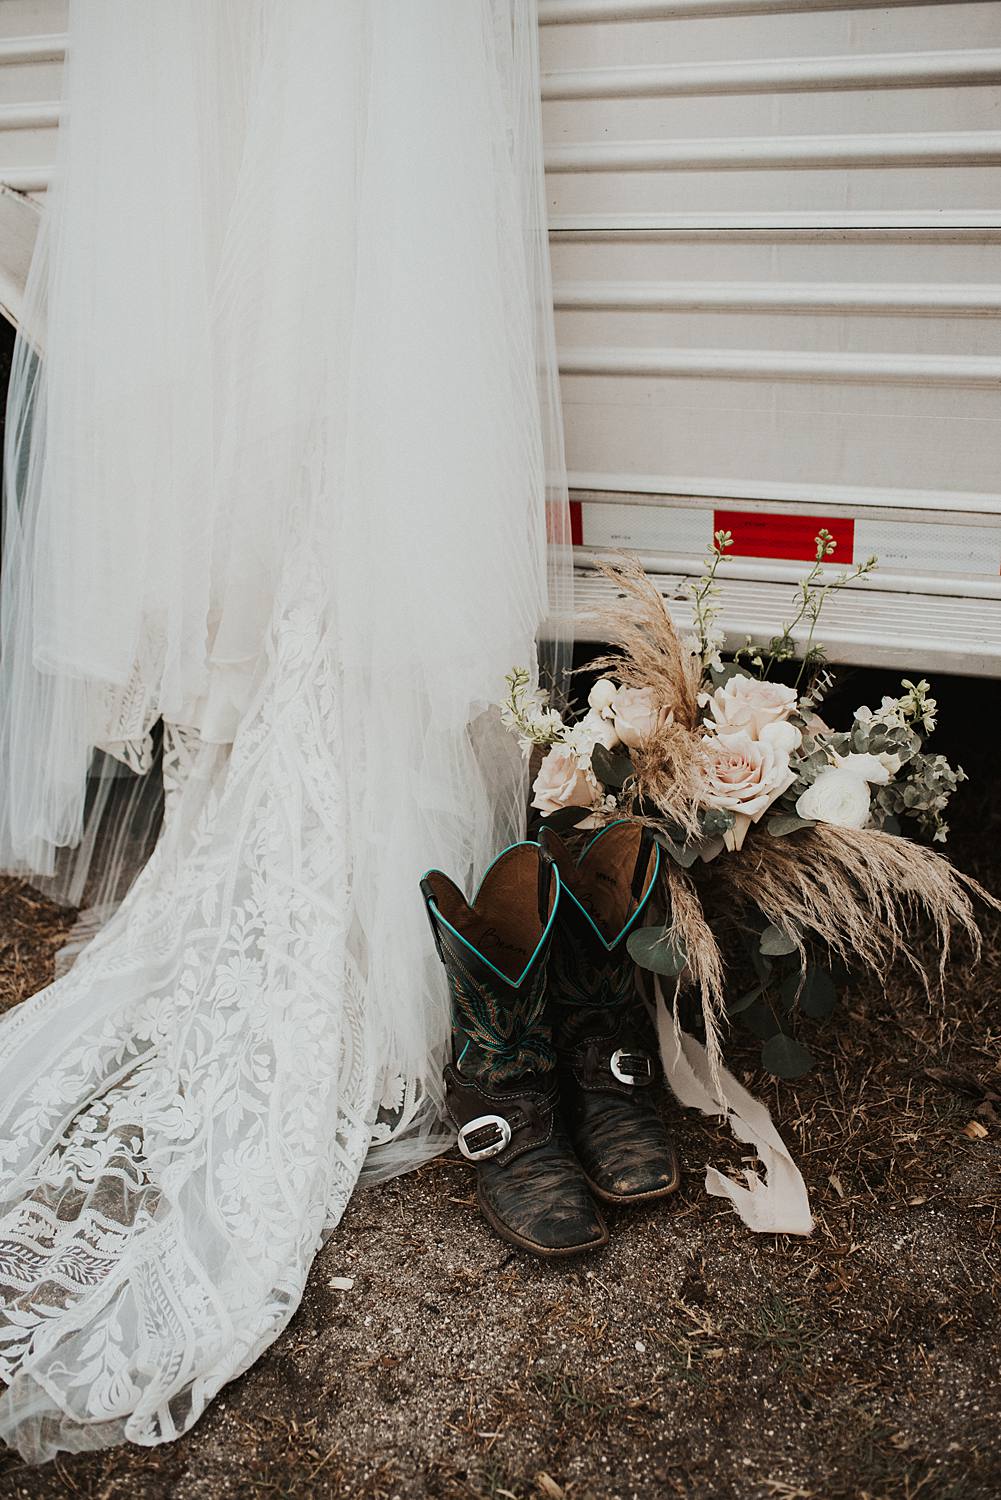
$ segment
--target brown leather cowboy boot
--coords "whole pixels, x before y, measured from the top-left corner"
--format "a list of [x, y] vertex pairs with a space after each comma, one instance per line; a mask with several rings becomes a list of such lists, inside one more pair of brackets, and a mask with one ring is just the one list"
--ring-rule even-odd
[[589, 842], [577, 861], [558, 837], [546, 829], [541, 836], [542, 848], [552, 856], [563, 882], [550, 967], [550, 1009], [557, 1051], [563, 1114], [575, 1149], [593, 1192], [605, 1202], [625, 1204], [660, 1198], [674, 1191], [680, 1182], [676, 1153], [652, 1095], [659, 1074], [656, 1043], [650, 1022], [636, 992], [636, 972], [625, 941], [651, 899], [659, 869], [660, 849], [639, 824], [624, 821], [607, 825]]
[[446, 1107], [458, 1130], [458, 1150], [477, 1167], [477, 1197], [483, 1217], [504, 1240], [541, 1257], [569, 1256], [606, 1244], [608, 1233], [558, 1115], [559, 1094], [551, 1032], [545, 1018], [546, 972], [559, 897], [559, 877], [534, 843], [521, 843], [503, 852], [488, 870], [470, 906], [456, 885], [440, 871], [429, 871], [420, 882], [436, 944], [448, 976], [453, 1010], [453, 1063], [445, 1069]]

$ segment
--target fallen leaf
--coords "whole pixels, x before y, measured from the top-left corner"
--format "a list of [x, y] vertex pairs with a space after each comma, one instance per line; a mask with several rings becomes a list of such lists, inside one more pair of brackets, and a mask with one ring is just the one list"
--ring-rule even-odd
[[549, 1500], [565, 1500], [565, 1491], [547, 1472], [541, 1471], [535, 1477], [535, 1483], [537, 1490]]
[[963, 1129], [963, 1134], [971, 1140], [984, 1139], [988, 1134], [988, 1129], [977, 1120], [970, 1120]]
[[845, 1198], [845, 1193], [844, 1188], [840, 1179], [836, 1174], [832, 1174], [829, 1178], [830, 1185], [840, 1198]]

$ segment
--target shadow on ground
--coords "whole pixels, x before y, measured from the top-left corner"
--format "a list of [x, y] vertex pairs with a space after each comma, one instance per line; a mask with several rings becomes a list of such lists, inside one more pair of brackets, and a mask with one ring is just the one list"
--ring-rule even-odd
[[[846, 995], [839, 1015], [808, 1033], [822, 1066], [795, 1086], [756, 1073], [756, 1053], [739, 1042], [728, 1049], [731, 1063], [770, 1104], [807, 1177], [819, 1226], [811, 1239], [754, 1238], [700, 1184], [707, 1159], [739, 1169], [740, 1153], [725, 1132], [671, 1108], [686, 1169], [681, 1193], [666, 1208], [614, 1215], [609, 1249], [571, 1268], [551, 1269], [499, 1244], [475, 1215], [471, 1178], [459, 1161], [442, 1160], [403, 1180], [359, 1194], [313, 1269], [304, 1300], [289, 1329], [243, 1378], [226, 1388], [191, 1434], [173, 1445], [67, 1458], [35, 1471], [0, 1449], [0, 1497], [207, 1500], [230, 1496], [594, 1500], [661, 1495], [746, 1500], [993, 1500], [1001, 1490], [1001, 1391], [994, 1305], [1001, 1127], [998, 984], [1001, 967], [1001, 921], [985, 916], [985, 956], [977, 969], [959, 952], [944, 999], [931, 1003], [907, 971]], [[1001, 797], [990, 727], [1001, 720], [999, 687], [952, 680], [936, 683], [945, 710], [940, 748], [964, 762], [972, 778], [956, 802], [951, 851], [959, 864], [998, 891]], [[43, 985], [68, 920], [21, 885], [0, 889], [0, 1009]], [[840, 707], [877, 700], [895, 681], [872, 672], [844, 682]]]

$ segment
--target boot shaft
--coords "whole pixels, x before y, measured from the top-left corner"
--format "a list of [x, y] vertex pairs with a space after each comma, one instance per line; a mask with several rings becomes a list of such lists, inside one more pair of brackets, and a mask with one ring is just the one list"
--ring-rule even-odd
[[[629, 822], [611, 823], [590, 841], [577, 861], [558, 837], [547, 830], [542, 833], [542, 846], [553, 862], [560, 876], [560, 901], [550, 966], [550, 990], [554, 1006], [564, 1013], [580, 1010], [619, 1010], [632, 1007], [635, 996], [635, 966], [626, 946], [629, 933], [641, 924], [641, 918], [653, 898], [660, 869], [660, 848], [641, 825]], [[561, 1024], [573, 1024], [572, 1013], [562, 1015]]]
[[448, 876], [433, 869], [422, 878], [421, 886], [436, 947], [447, 973], [452, 1011], [454, 1056], [461, 1073], [491, 1086], [550, 1073], [555, 1063], [550, 1030], [545, 1017], [548, 968], [559, 899], [559, 876], [549, 858], [533, 843], [520, 843], [504, 851], [488, 869], [471, 903]]

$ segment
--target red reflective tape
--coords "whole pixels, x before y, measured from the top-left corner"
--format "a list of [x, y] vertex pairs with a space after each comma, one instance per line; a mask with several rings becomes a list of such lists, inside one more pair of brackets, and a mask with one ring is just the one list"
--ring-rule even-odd
[[582, 502], [578, 501], [569, 501], [571, 539], [572, 545], [577, 546], [583, 545]]
[[815, 537], [822, 528], [830, 532], [837, 545], [831, 562], [852, 564], [854, 551], [854, 522], [852, 518], [776, 513], [715, 510], [713, 531], [729, 530], [735, 539], [728, 556], [814, 561], [816, 553]]

